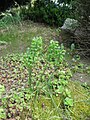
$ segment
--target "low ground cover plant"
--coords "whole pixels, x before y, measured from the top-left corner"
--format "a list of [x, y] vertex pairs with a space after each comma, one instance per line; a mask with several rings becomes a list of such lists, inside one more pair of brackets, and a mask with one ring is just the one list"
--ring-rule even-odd
[[[88, 92], [89, 88], [82, 87], [81, 85], [70, 81], [71, 76], [72, 77], [73, 73], [77, 71], [82, 68], [83, 70], [83, 66], [79, 64], [76, 64], [78, 61], [75, 57], [71, 67], [69, 65], [65, 58], [67, 58], [65, 56], [67, 52], [62, 44], [59, 46], [58, 42], [56, 41], [51, 40], [49, 45], [47, 49], [43, 49], [43, 41], [41, 37], [37, 37], [32, 40], [30, 48], [28, 48], [26, 53], [20, 54], [14, 54], [8, 55], [5, 57], [1, 57], [1, 61], [0, 59], [1, 64], [0, 69], [1, 67], [1, 81], [5, 86], [5, 90], [4, 88], [3, 90], [4, 86], [1, 86], [2, 90], [7, 93], [1, 94], [5, 96], [1, 98], [0, 97], [1, 110], [0, 108], [2, 117], [0, 119], [12, 118], [16, 118], [18, 120], [32, 119], [36, 119], [44, 120], [49, 119], [55, 120], [54, 119], [58, 120], [65, 119], [74, 119], [74, 120], [83, 118], [82, 119], [82, 120], [87, 119], [89, 116], [89, 99], [90, 97]], [[77, 65], [77, 70], [76, 68]]]
[[[0, 119], [6, 118], [6, 114], [2, 106], [0, 106]], [[2, 95], [5, 91], [5, 90], [4, 86], [0, 84], [0, 100], [3, 100]]]

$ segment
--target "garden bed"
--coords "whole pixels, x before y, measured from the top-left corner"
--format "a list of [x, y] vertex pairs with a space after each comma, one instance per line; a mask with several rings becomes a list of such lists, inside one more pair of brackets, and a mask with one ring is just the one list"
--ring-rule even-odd
[[[23, 24], [23, 26], [14, 28], [9, 28], [8, 32], [7, 32], [0, 34], [1, 41], [2, 40], [3, 40], [11, 42], [11, 45], [6, 48], [6, 50], [2, 50], [0, 56], [0, 88], [1, 92], [3, 91], [2, 97], [0, 99], [1, 120], [4, 120], [1, 118], [5, 118], [5, 120], [58, 120], [67, 119], [80, 120], [78, 119], [86, 120], [90, 118], [90, 86], [87, 84], [82, 84], [79, 82], [75, 82], [75, 79], [80, 80], [80, 79], [77, 75], [77, 74], [81, 76], [85, 74], [90, 75], [90, 70], [89, 66], [85, 65], [75, 58], [76, 55], [67, 59], [65, 55], [63, 60], [63, 57], [65, 50], [68, 55], [68, 57], [71, 53], [71, 51], [66, 51], [63, 47], [62, 45], [61, 50], [62, 51], [56, 52], [60, 49], [56, 49], [58, 45], [57, 46], [57, 42], [53, 41], [51, 42], [51, 46], [49, 46], [50, 50], [48, 53], [49, 55], [48, 60], [51, 56], [52, 62], [46, 60], [45, 55], [46, 57], [47, 50], [50, 40], [52, 39], [56, 40], [56, 36], [58, 35], [57, 29], [52, 29], [48, 27], [41, 25], [39, 25], [35, 23], [36, 24]], [[25, 61], [29, 63], [28, 59], [29, 61], [30, 56], [27, 56], [26, 51], [26, 47], [30, 47], [32, 38], [38, 36], [42, 36], [44, 44], [43, 57], [40, 56], [38, 60], [33, 67], [32, 72], [32, 80], [33, 80], [32, 84], [33, 88], [32, 90], [30, 89], [29, 78], [29, 71], [27, 65], [26, 66]], [[53, 57], [60, 60], [62, 62], [57, 61], [53, 61], [52, 57]], [[84, 76], [83, 78], [84, 82], [86, 82], [86, 78]], [[72, 76], [76, 73], [76, 77]], [[59, 76], [60, 78], [61, 81], [59, 81]], [[89, 83], [89, 76], [88, 78], [87, 77]], [[37, 56], [36, 52], [33, 58], [35, 55]], [[60, 55], [59, 57], [58, 59], [58, 55]], [[52, 64], [56, 64], [56, 66], [54, 65]], [[37, 45], [35, 48], [36, 49]], [[53, 47], [54, 49], [51, 48]], [[65, 80], [62, 79], [64, 78]], [[48, 88], [49, 85], [49, 90]], [[62, 88], [64, 87], [65, 89]]]

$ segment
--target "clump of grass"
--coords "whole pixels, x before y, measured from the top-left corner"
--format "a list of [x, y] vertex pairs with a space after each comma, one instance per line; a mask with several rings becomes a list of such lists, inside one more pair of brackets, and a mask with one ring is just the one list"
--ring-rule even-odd
[[18, 8], [11, 9], [7, 10], [6, 11], [1, 13], [0, 16], [1, 17], [0, 22], [0, 28], [7, 28], [12, 24], [21, 24], [20, 10], [21, 9], [17, 9], [21, 7], [18, 6]]

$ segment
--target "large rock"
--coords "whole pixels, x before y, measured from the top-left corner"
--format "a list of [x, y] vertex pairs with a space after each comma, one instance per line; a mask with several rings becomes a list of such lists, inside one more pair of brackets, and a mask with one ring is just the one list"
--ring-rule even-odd
[[78, 21], [73, 19], [67, 18], [64, 23], [62, 27], [61, 26], [60, 40], [59, 38], [60, 44], [62, 41], [65, 45], [70, 47], [70, 46], [73, 42], [77, 47], [78, 45], [78, 50], [82, 53], [80, 54], [88, 55], [89, 57], [90, 53], [90, 23], [87, 22], [86, 25], [79, 24]]
[[78, 26], [78, 21], [74, 19], [67, 18], [64, 23], [62, 27], [61, 26], [61, 30], [68, 32], [69, 32], [73, 33], [76, 29]]
[[69, 46], [73, 43], [74, 39], [75, 35], [74, 37], [75, 33], [75, 32], [78, 26], [78, 21], [74, 19], [67, 18], [64, 23], [62, 27], [61, 26], [61, 31], [60, 35], [61, 39], [59, 41], [61, 44], [62, 42], [67, 46]]

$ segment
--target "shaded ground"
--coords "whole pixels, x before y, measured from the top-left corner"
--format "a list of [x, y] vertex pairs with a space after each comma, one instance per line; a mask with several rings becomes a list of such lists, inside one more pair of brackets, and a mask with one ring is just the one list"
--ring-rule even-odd
[[[80, 63], [84, 65], [83, 72], [77, 72], [73, 75], [72, 80], [75, 81], [79, 81], [79, 82], [88, 84], [90, 87], [90, 58], [81, 58], [80, 62], [82, 62]], [[87, 68], [89, 72], [88, 73], [87, 75]]]
[[89, 75], [82, 73], [75, 73], [72, 78], [73, 81], [80, 81], [82, 83], [88, 83], [86, 84], [90, 85], [90, 75]]

